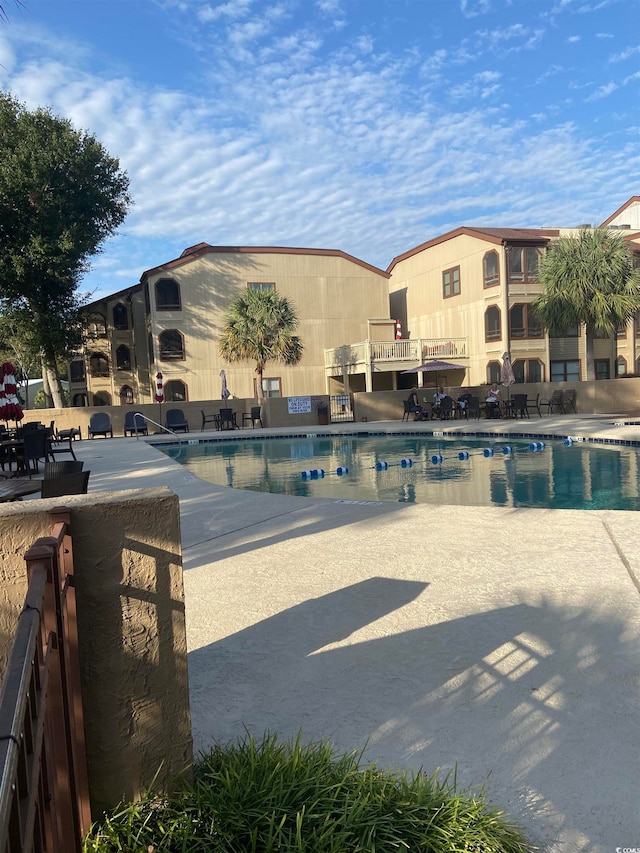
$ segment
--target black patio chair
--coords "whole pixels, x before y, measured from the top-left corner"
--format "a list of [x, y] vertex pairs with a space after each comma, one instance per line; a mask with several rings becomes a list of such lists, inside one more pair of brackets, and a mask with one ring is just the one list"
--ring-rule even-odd
[[205, 425], [208, 423], [213, 423], [216, 429], [219, 430], [220, 426], [219, 414], [206, 415], [204, 410], [201, 410], [202, 421], [201, 426], [201, 431], [205, 431]]
[[261, 418], [261, 409], [260, 405], [255, 407], [251, 407], [250, 413], [243, 413], [242, 420], [242, 426], [244, 426], [245, 422], [251, 422], [253, 428], [255, 428], [255, 423], [259, 421], [261, 428], [263, 425]]
[[44, 479], [50, 479], [64, 475], [77, 473], [82, 471], [84, 463], [82, 460], [62, 460], [60, 461], [49, 461], [45, 463], [44, 474]]
[[527, 406], [527, 394], [515, 394], [511, 397], [510, 404], [510, 410], [509, 414], [514, 416], [517, 420], [518, 416], [523, 417], [529, 417], [529, 412]]
[[454, 402], [452, 398], [447, 396], [440, 400], [440, 405], [437, 407], [438, 411], [438, 417], [443, 420], [450, 420], [453, 416], [454, 406]]
[[127, 411], [125, 414], [124, 425], [124, 436], [131, 435], [148, 435], [148, 425], [143, 416], [139, 413], [131, 411]]
[[238, 428], [236, 413], [230, 408], [220, 408], [220, 430]]
[[21, 468], [31, 477], [33, 473], [39, 473], [39, 460], [46, 462], [49, 457], [49, 439], [46, 428], [28, 431], [22, 435], [22, 448], [17, 448], [18, 467]]
[[105, 437], [113, 437], [113, 430], [109, 414], [105, 412], [91, 414], [88, 430], [90, 440], [97, 436], [101, 435]]
[[540, 403], [540, 410], [546, 406], [547, 410], [547, 414], [552, 414], [555, 408], [560, 412], [564, 412], [562, 402], [563, 394], [562, 390], [554, 390], [550, 398], [541, 400]]
[[577, 415], [577, 411], [575, 403], [576, 390], [565, 390], [562, 394], [562, 403], [561, 403], [563, 412], [567, 413], [570, 407]]
[[90, 471], [82, 471], [74, 473], [66, 474], [42, 480], [41, 498], [47, 498], [78, 494], [86, 494], [88, 489], [88, 483]]
[[184, 412], [180, 409], [175, 408], [167, 410], [165, 417], [165, 427], [173, 432], [182, 431], [188, 433], [189, 431], [189, 424], [185, 417]]

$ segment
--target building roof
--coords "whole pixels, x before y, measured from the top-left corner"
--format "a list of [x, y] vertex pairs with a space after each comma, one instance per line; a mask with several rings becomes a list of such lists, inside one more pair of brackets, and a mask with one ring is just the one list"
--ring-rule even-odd
[[630, 207], [636, 204], [640, 203], [640, 196], [633, 196], [626, 202], [620, 207], [610, 216], [602, 223], [600, 227], [606, 227], [610, 223], [625, 210]]
[[378, 268], [340, 250], [296, 247], [234, 246], [214, 246], [203, 242], [187, 248], [177, 258], [143, 272], [140, 281], [144, 282], [148, 277], [157, 273], [172, 270], [196, 258], [209, 254], [231, 254], [235, 253], [256, 254], [290, 254], [340, 257], [388, 279], [390, 275], [385, 271]]
[[427, 249], [463, 235], [469, 236], [500, 245], [507, 243], [519, 243], [546, 244], [551, 237], [557, 237], [560, 233], [559, 229], [548, 228], [542, 229], [516, 228], [490, 228], [462, 226], [417, 246], [394, 258], [386, 270], [390, 274], [396, 264]]

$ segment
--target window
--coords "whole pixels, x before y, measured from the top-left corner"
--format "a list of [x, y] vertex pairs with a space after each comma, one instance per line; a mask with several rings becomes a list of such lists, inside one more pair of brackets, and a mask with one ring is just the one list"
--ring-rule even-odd
[[548, 336], [553, 339], [566, 338], [579, 337], [579, 329], [578, 325], [568, 327], [565, 331], [560, 332], [550, 331]]
[[89, 338], [106, 337], [106, 324], [105, 317], [99, 313], [94, 313], [89, 316], [87, 324], [87, 334]]
[[89, 361], [90, 369], [90, 373], [92, 377], [109, 377], [109, 361], [106, 355], [100, 352], [93, 352], [90, 357]]
[[627, 372], [627, 364], [626, 359], [622, 356], [618, 356], [615, 360], [615, 373], [616, 377], [624, 376]]
[[112, 314], [113, 314], [113, 325], [115, 330], [126, 330], [129, 328], [128, 317], [128, 312], [126, 307], [123, 303], [119, 303], [114, 306]]
[[551, 382], [568, 381], [580, 381], [580, 367], [578, 359], [569, 361], [552, 361], [550, 366], [551, 368]]
[[129, 347], [125, 345], [121, 345], [116, 350], [116, 365], [119, 370], [131, 370], [131, 360]]
[[530, 338], [541, 338], [543, 334], [542, 328], [535, 318], [532, 310], [529, 304], [524, 303], [513, 305], [510, 309], [509, 313], [510, 325], [510, 337], [523, 339]]
[[152, 365], [155, 361], [153, 341], [153, 337], [151, 332], [149, 331], [147, 341], [148, 348], [149, 364]]
[[159, 348], [161, 360], [182, 360], [185, 358], [184, 341], [182, 334], [177, 330], [166, 330], [159, 335]]
[[84, 407], [88, 405], [87, 401], [87, 397], [85, 393], [77, 393], [73, 395], [72, 404], [73, 407]]
[[[268, 398], [277, 398], [281, 397], [281, 378], [274, 378], [262, 377], [262, 383], [263, 397]], [[254, 379], [254, 396], [258, 396], [257, 380]]]
[[508, 282], [538, 282], [538, 269], [541, 257], [541, 253], [539, 249], [532, 247], [511, 247], [507, 250]]
[[625, 339], [627, 336], [627, 325], [625, 321], [619, 325], [617, 329], [616, 334], [617, 339]]
[[596, 380], [605, 380], [610, 378], [610, 363], [609, 359], [595, 359], [594, 363], [595, 367], [595, 376]]
[[155, 286], [156, 302], [156, 307], [158, 311], [162, 311], [181, 310], [180, 287], [177, 281], [172, 278], [162, 278], [157, 281]]
[[459, 266], [443, 271], [442, 277], [443, 283], [443, 297], [446, 298], [460, 294], [460, 267]]
[[120, 401], [121, 405], [133, 404], [134, 400], [133, 391], [131, 387], [125, 384], [120, 390]]
[[84, 381], [86, 377], [85, 370], [85, 365], [83, 360], [75, 360], [69, 363], [69, 378], [71, 382], [79, 382]]
[[500, 383], [501, 375], [501, 366], [500, 362], [496, 361], [492, 361], [487, 364], [487, 380], [489, 384]]
[[274, 282], [248, 282], [246, 287], [250, 290], [263, 291], [275, 291], [276, 287]]
[[499, 308], [495, 306], [489, 306], [485, 312], [485, 339], [487, 342], [501, 339], [501, 314]]
[[186, 402], [188, 399], [186, 384], [180, 380], [171, 380], [166, 383], [165, 384], [163, 389], [166, 402]]
[[483, 278], [484, 288], [494, 286], [499, 284], [499, 257], [497, 251], [493, 250], [485, 253], [483, 260]]
[[102, 391], [97, 393], [93, 394], [93, 406], [107, 406], [111, 405], [111, 395], [107, 392]]
[[514, 372], [516, 383], [538, 383], [543, 381], [544, 372], [542, 363], [537, 359], [517, 359], [512, 365]]

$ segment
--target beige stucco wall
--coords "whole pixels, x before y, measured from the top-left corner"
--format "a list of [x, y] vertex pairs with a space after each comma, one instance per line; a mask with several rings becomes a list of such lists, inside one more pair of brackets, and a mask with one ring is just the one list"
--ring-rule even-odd
[[[225, 368], [229, 387], [237, 397], [252, 397], [254, 392], [255, 363], [228, 364], [219, 357], [216, 342], [231, 302], [246, 289], [248, 282], [274, 282], [278, 293], [290, 299], [299, 317], [297, 332], [305, 346], [302, 361], [294, 368], [271, 362], [267, 365], [264, 376], [282, 378], [282, 396], [290, 396], [326, 393], [324, 349], [364, 340], [369, 336], [369, 319], [390, 319], [387, 276], [341, 256], [276, 253], [217, 253], [213, 251], [201, 257], [186, 258], [184, 263], [166, 272], [157, 272], [148, 277], [151, 299], [151, 322], [156, 346], [159, 333], [166, 329], [178, 329], [185, 335], [186, 361], [158, 363], [165, 382], [177, 377], [187, 384], [189, 400], [216, 398], [220, 393], [220, 369]], [[182, 312], [156, 311], [154, 286], [157, 279], [168, 276], [179, 282], [182, 293]]]
[[[83, 698], [92, 811], [94, 818], [120, 801], [134, 799], [158, 774], [160, 779], [185, 771], [192, 757], [178, 498], [166, 488], [64, 497], [71, 513]], [[0, 664], [4, 669], [10, 641], [27, 587], [23, 554], [37, 537], [50, 534], [48, 510], [62, 502], [59, 498], [2, 505], [0, 516]]]

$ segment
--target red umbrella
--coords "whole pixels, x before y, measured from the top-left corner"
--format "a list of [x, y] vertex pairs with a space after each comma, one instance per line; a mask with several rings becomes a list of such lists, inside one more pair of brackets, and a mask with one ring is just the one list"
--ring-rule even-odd
[[159, 408], [160, 414], [159, 419], [160, 423], [162, 419], [161, 414], [161, 405], [164, 400], [163, 385], [163, 376], [161, 372], [158, 372], [156, 376], [156, 388], [155, 399], [159, 404]]
[[14, 366], [9, 362], [5, 362], [2, 366], [1, 372], [0, 393], [0, 417], [6, 421], [11, 420], [20, 421], [24, 416], [22, 409], [17, 396], [17, 387]]

